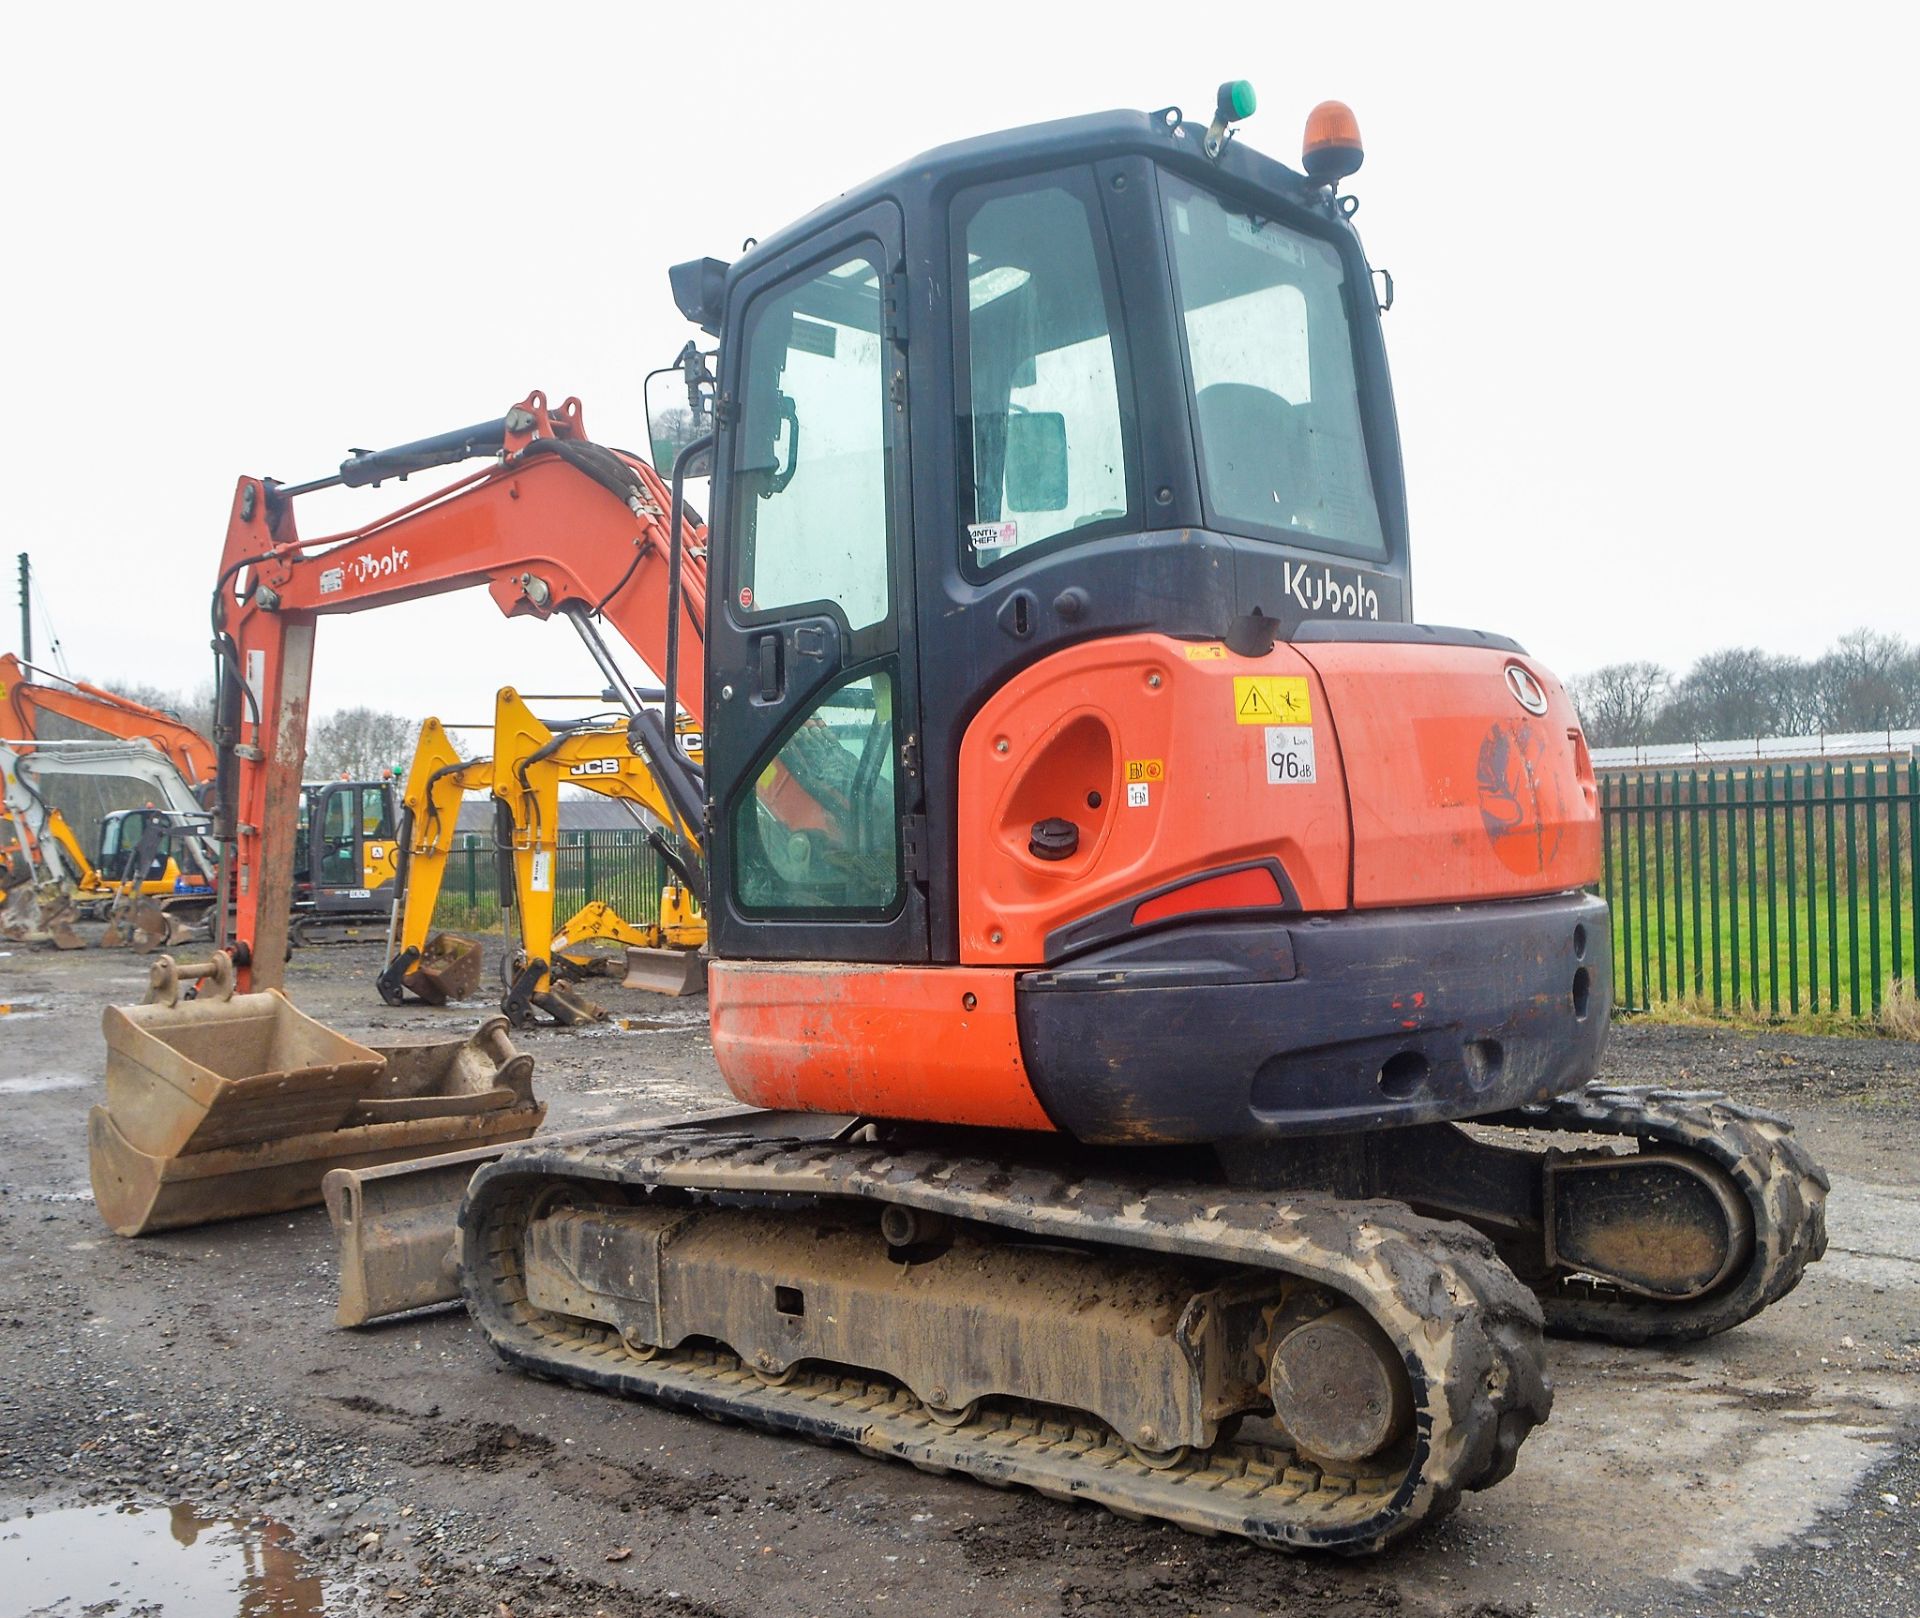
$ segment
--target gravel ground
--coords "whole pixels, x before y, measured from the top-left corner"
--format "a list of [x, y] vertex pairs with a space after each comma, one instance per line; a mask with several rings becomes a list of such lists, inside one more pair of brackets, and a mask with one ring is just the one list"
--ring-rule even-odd
[[[543, 1383], [507, 1372], [454, 1309], [347, 1333], [332, 1329], [333, 1240], [319, 1210], [124, 1242], [103, 1231], [86, 1190], [84, 1115], [100, 1084], [99, 1007], [139, 998], [140, 962], [101, 952], [62, 956], [18, 950], [0, 959], [0, 1094], [0, 1347], [12, 1372], [0, 1385], [0, 1570], [30, 1529], [23, 1516], [89, 1503], [191, 1503], [199, 1518], [285, 1523], [302, 1565], [301, 1597], [247, 1610], [326, 1613], [810, 1615], [826, 1612], [1105, 1614], [1263, 1613], [1469, 1615], [1920, 1613], [1920, 1046], [1637, 1026], [1616, 1032], [1609, 1077], [1716, 1087], [1789, 1111], [1835, 1178], [1830, 1255], [1780, 1307], [1720, 1340], [1668, 1353], [1554, 1344], [1555, 1417], [1529, 1440], [1515, 1476], [1389, 1555], [1358, 1563], [1269, 1554]], [[613, 992], [633, 1026], [583, 1034], [528, 1034], [555, 1128], [724, 1101], [704, 1035], [704, 1002], [652, 1003]], [[393, 1012], [374, 997], [370, 951], [302, 951], [289, 988], [302, 1007], [356, 1037], [448, 1037], [477, 1023], [485, 1006]], [[147, 1613], [133, 1573], [125, 1596], [89, 1613]]]

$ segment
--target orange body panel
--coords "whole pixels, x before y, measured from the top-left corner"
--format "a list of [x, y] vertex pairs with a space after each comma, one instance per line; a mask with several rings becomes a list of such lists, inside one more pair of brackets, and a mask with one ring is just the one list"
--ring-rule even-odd
[[[1353, 903], [1359, 909], [1483, 900], [1567, 891], [1601, 879], [1600, 826], [1595, 785], [1574, 711], [1558, 682], [1534, 661], [1491, 648], [1354, 643], [1313, 643], [1300, 649], [1319, 674], [1346, 760], [1353, 832]], [[1505, 670], [1511, 663], [1524, 669], [1547, 704], [1544, 715], [1529, 714], [1508, 687]]]
[[[1170, 882], [1248, 860], [1278, 857], [1309, 911], [1339, 911], [1348, 905], [1349, 830], [1341, 755], [1314, 671], [1296, 650], [1282, 643], [1262, 658], [1239, 657], [1222, 645], [1143, 634], [1100, 639], [1049, 656], [992, 697], [970, 724], [961, 748], [959, 864], [960, 955], [969, 964], [1035, 965], [1043, 961], [1045, 936], [1064, 924]], [[1249, 679], [1280, 680], [1279, 696], [1304, 699], [1316, 737], [1314, 780], [1269, 785], [1265, 698], [1243, 723]], [[1068, 860], [1042, 861], [1027, 848], [1033, 823], [1052, 816], [1075, 822], [1080, 846]]]
[[713, 961], [708, 974], [711, 1036], [718, 1065], [732, 1093], [744, 1103], [777, 1109], [856, 1113], [989, 1127], [1048, 1130], [1053, 1127], [1030, 1088], [1019, 1047], [1013, 973], [966, 968]]
[[[960, 956], [967, 964], [1028, 966], [1044, 962], [1050, 933], [1138, 897], [1133, 924], [1279, 903], [1270, 881], [1251, 873], [1217, 874], [1252, 860], [1278, 859], [1306, 913], [1506, 899], [1568, 891], [1599, 880], [1598, 802], [1577, 719], [1558, 683], [1535, 664], [1493, 647], [1397, 642], [1283, 642], [1261, 657], [1241, 657], [1222, 645], [1140, 634], [1089, 642], [1044, 659], [992, 697], [969, 727], [961, 749]], [[1068, 859], [1044, 860], [1028, 849], [1033, 823], [1055, 817], [1075, 823], [1080, 842]], [[1544, 716], [1523, 708], [1505, 674], [1515, 662], [1532, 678], [1522, 688], [1546, 701]], [[1189, 877], [1205, 878], [1189, 889], [1146, 899], [1150, 892]]]

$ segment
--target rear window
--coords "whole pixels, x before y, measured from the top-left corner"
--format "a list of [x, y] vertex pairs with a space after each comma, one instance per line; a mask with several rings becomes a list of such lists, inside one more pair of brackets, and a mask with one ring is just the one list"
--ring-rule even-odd
[[1254, 215], [1163, 171], [1162, 198], [1189, 371], [1205, 498], [1213, 520], [1229, 530], [1282, 538], [1318, 549], [1378, 558], [1386, 549], [1367, 458], [1344, 295], [1345, 271], [1339, 252], [1328, 242]]

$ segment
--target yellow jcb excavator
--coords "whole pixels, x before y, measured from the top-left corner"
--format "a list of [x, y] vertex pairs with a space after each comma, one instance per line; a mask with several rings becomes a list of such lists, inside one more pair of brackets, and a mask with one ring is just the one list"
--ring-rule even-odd
[[[541, 1012], [561, 1027], [604, 1019], [606, 1012], [572, 987], [572, 981], [597, 973], [600, 958], [579, 952], [581, 946], [601, 939], [626, 946], [624, 986], [675, 996], [696, 992], [704, 985], [705, 920], [696, 907], [702, 876], [680, 849], [700, 850], [695, 834], [682, 822], [678, 847], [657, 828], [676, 825], [676, 811], [644, 759], [632, 750], [625, 723], [547, 722], [535, 715], [513, 687], [498, 692], [491, 757], [462, 760], [439, 720], [426, 720], [404, 794], [402, 895], [388, 961], [376, 985], [388, 1004], [404, 1004], [408, 993], [432, 1005], [466, 997], [478, 989], [480, 945], [469, 937], [430, 930], [464, 793], [489, 789], [496, 808], [496, 849], [510, 855], [511, 881], [502, 884], [518, 919], [519, 948], [506, 959], [503, 1008], [514, 1023], [525, 1024]], [[556, 930], [554, 923], [559, 852], [559, 789], [569, 784], [635, 806], [670, 871], [652, 923], [635, 924], [603, 900], [591, 899]], [[697, 737], [682, 740], [697, 761]]]

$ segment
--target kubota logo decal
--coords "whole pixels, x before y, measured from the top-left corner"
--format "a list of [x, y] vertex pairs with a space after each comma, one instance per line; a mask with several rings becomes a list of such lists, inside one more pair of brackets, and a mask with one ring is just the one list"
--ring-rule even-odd
[[1283, 589], [1306, 614], [1378, 620], [1379, 606], [1377, 593], [1367, 585], [1363, 576], [1356, 573], [1343, 575], [1330, 566], [1285, 562], [1283, 566]]
[[392, 545], [384, 554], [368, 553], [354, 557], [342, 564], [324, 570], [319, 577], [320, 594], [338, 593], [348, 581], [359, 584], [390, 577], [408, 569], [410, 564], [410, 550]]

